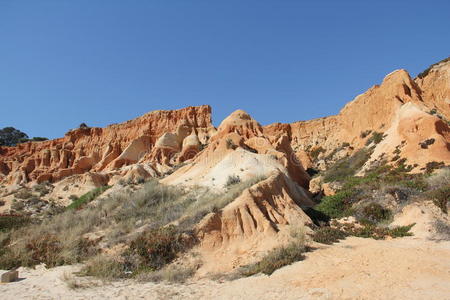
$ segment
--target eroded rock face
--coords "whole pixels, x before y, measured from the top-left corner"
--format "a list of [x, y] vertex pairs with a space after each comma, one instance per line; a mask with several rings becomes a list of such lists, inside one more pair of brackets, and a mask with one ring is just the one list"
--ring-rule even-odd
[[[447, 147], [450, 143], [448, 135], [448, 121], [444, 119], [440, 121], [436, 118], [430, 118], [430, 110], [434, 114], [432, 109], [437, 109], [436, 113], [448, 119], [450, 112], [450, 62], [435, 65], [425, 77], [413, 80], [405, 70], [396, 70], [385, 77], [381, 85], [376, 85], [347, 104], [338, 115], [307, 121], [296, 122], [291, 124], [283, 124], [277, 123], [266, 126], [263, 129], [265, 136], [273, 142], [284, 135], [288, 135], [292, 147], [306, 167], [310, 167], [311, 156], [304, 155], [314, 149], [323, 148], [323, 153], [319, 157], [329, 154], [338, 149], [345, 143], [349, 143], [353, 148], [358, 149], [364, 146], [370, 135], [363, 132], [386, 134], [389, 130], [393, 134], [392, 126], [398, 122], [399, 112], [403, 111], [401, 124], [395, 128], [403, 133], [396, 132], [395, 135], [405, 135], [404, 140], [410, 143], [404, 156], [416, 162], [423, 167], [426, 162], [439, 160], [449, 164]], [[408, 131], [412, 132], [421, 132], [419, 139], [424, 139], [424, 135], [433, 136], [439, 143], [440, 147], [434, 145], [435, 152], [419, 159], [415, 156], [420, 155], [415, 138], [406, 136]], [[417, 117], [417, 110], [422, 111], [422, 116], [414, 119], [407, 116], [408, 112]], [[411, 109], [411, 105], [415, 106], [416, 110]]]
[[[194, 132], [200, 141], [206, 142], [214, 128], [211, 123], [211, 106], [200, 106], [171, 111], [155, 111], [127, 122], [109, 126], [105, 128], [81, 128], [69, 131], [63, 138], [42, 142], [32, 142], [21, 144], [15, 147], [0, 147], [0, 175], [6, 183], [13, 184], [25, 183], [31, 181], [49, 181], [56, 182], [67, 176], [89, 172], [97, 172], [105, 170], [112, 170], [140, 162], [159, 163], [158, 157], [149, 155], [156, 147], [157, 142], [161, 137], [175, 132], [177, 136], [177, 143], [180, 147], [174, 150], [180, 151], [184, 137]], [[166, 138], [162, 137], [163, 143]]]
[[[201, 241], [200, 250], [206, 259], [201, 271], [202, 273], [228, 271], [240, 265], [252, 262], [258, 254], [270, 249], [289, 240], [289, 226], [299, 224], [303, 225], [312, 223], [310, 219], [303, 211], [301, 207], [311, 206], [313, 204], [304, 190], [296, 184], [288, 177], [280, 172], [276, 172], [267, 179], [244, 191], [241, 196], [218, 212], [208, 214], [196, 228], [197, 236]], [[217, 260], [223, 262], [218, 266]]]
[[[267, 176], [274, 171], [278, 171], [288, 176], [298, 184], [307, 189], [310, 179], [291, 147], [288, 136], [284, 135], [272, 143], [263, 134], [261, 125], [242, 110], [238, 110], [225, 119], [219, 127], [216, 134], [212, 136], [208, 147], [203, 151], [194, 157], [191, 164], [179, 169], [161, 181], [165, 183], [174, 185], [179, 184], [191, 186], [197, 185], [220, 189], [226, 185], [227, 179], [231, 176], [236, 176], [243, 181], [260, 176]], [[188, 144], [196, 145], [195, 137], [187, 137], [184, 148], [189, 150]]]
[[[127, 122], [102, 128], [81, 128], [69, 131], [63, 138], [42, 142], [31, 142], [12, 147], [0, 147], [0, 180], [7, 184], [21, 184], [29, 182], [58, 181], [69, 176], [91, 172], [112, 173], [115, 177], [119, 169], [136, 164], [150, 165], [148, 174], [163, 174], [179, 163], [192, 161], [193, 165], [183, 168], [166, 181], [173, 183], [215, 181], [220, 174], [222, 169], [231, 171], [224, 176], [243, 174], [243, 177], [256, 176], [255, 172], [279, 169], [300, 185], [307, 188], [309, 177], [305, 172], [306, 168], [326, 169], [329, 163], [324, 159], [332, 153], [339, 154], [334, 156], [343, 157], [363, 147], [369, 137], [364, 132], [377, 132], [384, 135], [390, 146], [380, 143], [375, 151], [376, 156], [383, 153], [388, 155], [400, 142], [405, 150], [402, 157], [415, 161], [421, 167], [429, 161], [441, 161], [448, 163], [449, 136], [448, 120], [450, 113], [450, 61], [434, 65], [427, 74], [413, 80], [405, 70], [397, 70], [386, 76], [380, 85], [376, 85], [347, 104], [338, 115], [307, 121], [284, 124], [279, 123], [262, 126], [243, 110], [237, 110], [224, 120], [216, 130], [211, 123], [211, 110], [209, 106], [190, 107], [173, 111], [156, 111]], [[256, 155], [245, 153], [239, 156], [233, 153], [237, 148]], [[420, 145], [430, 139], [436, 142], [424, 148]], [[236, 161], [233, 168], [228, 167], [230, 158]], [[243, 167], [236, 164], [250, 165], [253, 159], [255, 167]], [[316, 156], [311, 155], [313, 150], [324, 150]]]
[[448, 120], [450, 120], [450, 60], [439, 63], [431, 68], [427, 74], [423, 77], [419, 77], [415, 79], [416, 82], [422, 92], [422, 98], [425, 104], [431, 109], [435, 109], [441, 114]]

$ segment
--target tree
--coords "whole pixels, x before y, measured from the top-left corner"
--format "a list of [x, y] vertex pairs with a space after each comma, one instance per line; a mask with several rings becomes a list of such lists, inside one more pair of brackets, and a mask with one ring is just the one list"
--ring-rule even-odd
[[48, 139], [49, 138], [41, 137], [34, 137], [30, 140], [33, 141], [38, 141], [36, 142], [43, 141], [47, 141]]
[[6, 127], [0, 130], [0, 146], [14, 146], [17, 144], [28, 140], [28, 135], [21, 131], [12, 127]]

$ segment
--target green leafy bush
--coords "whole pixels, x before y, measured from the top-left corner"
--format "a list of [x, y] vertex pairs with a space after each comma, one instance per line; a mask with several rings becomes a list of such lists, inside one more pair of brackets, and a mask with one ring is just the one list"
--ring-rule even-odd
[[350, 213], [349, 209], [350, 207], [350, 200], [354, 193], [353, 191], [345, 190], [346, 191], [341, 191], [332, 196], [328, 196], [324, 197], [318, 205], [316, 205], [314, 209], [325, 214], [326, 215], [332, 218], [337, 218], [349, 215]]
[[412, 224], [407, 226], [399, 226], [391, 228], [386, 227], [382, 227], [375, 224], [371, 224], [367, 223], [363, 224], [357, 224], [351, 223], [343, 224], [334, 222], [333, 225], [338, 229], [344, 232], [348, 235], [353, 236], [364, 238], [383, 239], [389, 236], [393, 238], [405, 237], [414, 235], [409, 230], [416, 224]]

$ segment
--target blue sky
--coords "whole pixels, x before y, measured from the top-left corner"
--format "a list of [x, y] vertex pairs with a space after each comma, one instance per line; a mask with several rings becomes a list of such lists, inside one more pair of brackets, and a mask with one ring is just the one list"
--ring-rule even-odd
[[234, 0], [220, 1], [172, 0], [149, 1], [77, 0], [31, 1], [0, 0], [0, 127], [13, 126], [33, 136], [60, 137], [66, 132], [84, 122], [91, 126], [103, 126], [124, 121], [156, 109], [176, 109], [191, 105], [210, 104], [213, 108], [213, 120], [215, 125], [237, 108], [244, 109], [262, 124], [312, 119], [337, 113], [344, 104], [373, 85], [379, 83], [385, 75], [395, 69], [405, 68], [414, 76], [430, 65], [450, 55], [450, 1], [346, 1]]

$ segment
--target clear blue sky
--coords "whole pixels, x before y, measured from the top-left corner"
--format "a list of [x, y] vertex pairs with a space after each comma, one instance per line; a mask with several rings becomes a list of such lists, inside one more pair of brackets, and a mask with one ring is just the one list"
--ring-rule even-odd
[[124, 121], [156, 109], [176, 109], [191, 105], [210, 104], [213, 108], [213, 120], [216, 125], [234, 109], [243, 108], [262, 124], [310, 119], [337, 113], [343, 105], [371, 86], [380, 82], [385, 75], [395, 69], [405, 68], [414, 76], [430, 65], [450, 55], [450, 1], [392, 1], [346, 1], [234, 0], [218, 1], [173, 0], [148, 1], [78, 0], [74, 1], [16, 0], [0, 0], [0, 127], [13, 126], [33, 136], [59, 137], [82, 122], [92, 126], [103, 126]]

